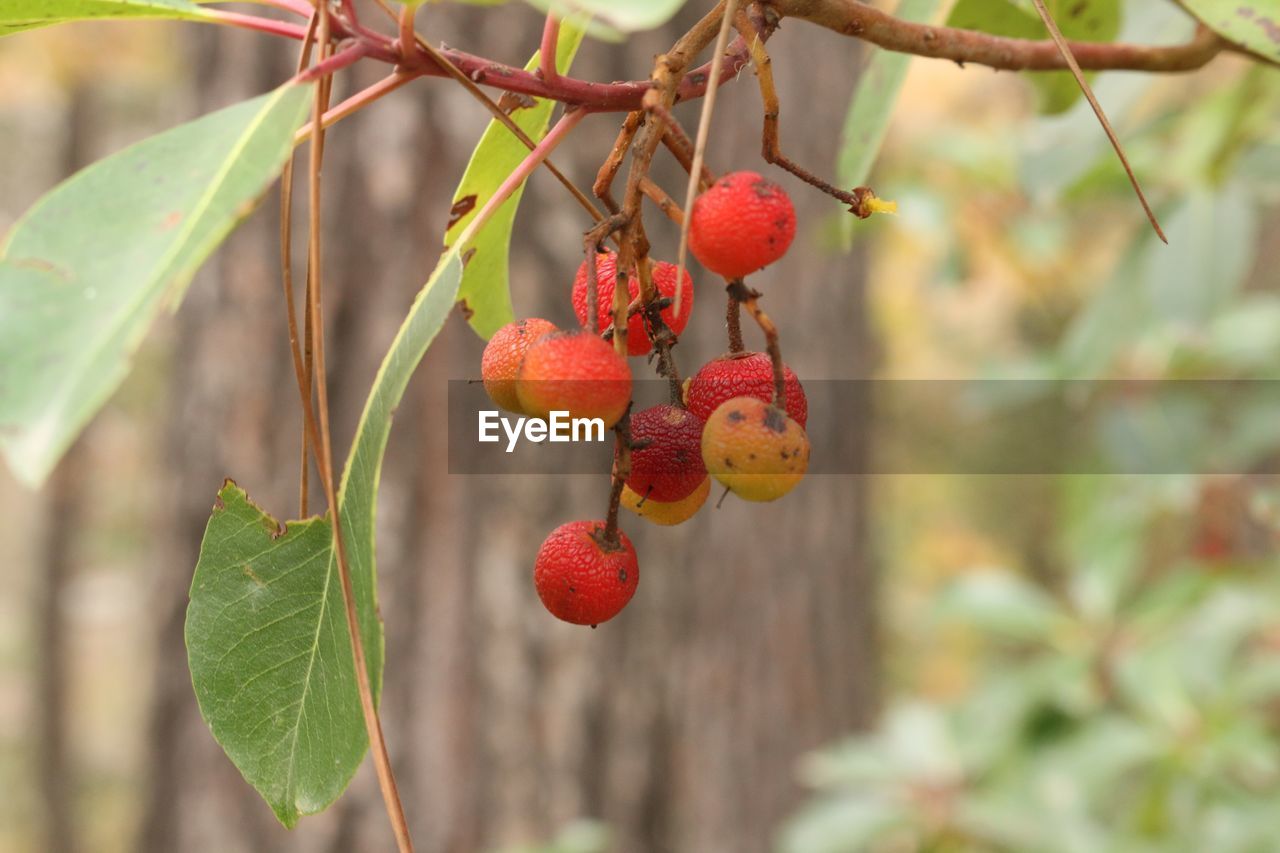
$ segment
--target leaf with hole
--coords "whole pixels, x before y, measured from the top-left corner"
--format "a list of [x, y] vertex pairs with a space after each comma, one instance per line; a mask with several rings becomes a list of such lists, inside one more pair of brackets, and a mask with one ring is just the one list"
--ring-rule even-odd
[[[499, 328], [514, 319], [509, 283], [509, 250], [515, 216], [524, 188], [522, 184], [470, 241], [475, 253], [467, 264], [458, 296], [469, 323], [478, 334], [487, 339]], [[530, 151], [503, 123], [492, 119], [478, 143], [453, 199], [451, 216], [445, 233], [446, 244], [450, 246]], [[508, 115], [536, 143], [546, 134], [555, 102], [508, 94], [499, 102], [508, 108]], [[567, 71], [583, 37], [583, 28], [562, 21], [557, 46], [556, 68], [562, 73]], [[536, 52], [525, 70], [535, 70], [540, 62]]]
[[[285, 826], [294, 826], [301, 816], [323, 810], [343, 792], [362, 760], [368, 744], [362, 716], [331, 528], [327, 516], [279, 525], [232, 483], [225, 484], [206, 531], [191, 588], [185, 628], [189, 665], [200, 710], [216, 740]], [[415, 369], [452, 310], [463, 267], [457, 251], [447, 252], [412, 306], [380, 368], [359, 423], [337, 497], [370, 683], [375, 699], [380, 694], [384, 647], [376, 594], [375, 525], [378, 482], [393, 415]]]
[[16, 475], [29, 486], [41, 483], [71, 442], [127, 374], [132, 355], [163, 305], [175, 306], [196, 270], [231, 230], [252, 211], [257, 200], [281, 169], [309, 105], [310, 85], [287, 84], [273, 92], [211, 114], [138, 143], [83, 170], [44, 196], [13, 228], [0, 251], [0, 447]]

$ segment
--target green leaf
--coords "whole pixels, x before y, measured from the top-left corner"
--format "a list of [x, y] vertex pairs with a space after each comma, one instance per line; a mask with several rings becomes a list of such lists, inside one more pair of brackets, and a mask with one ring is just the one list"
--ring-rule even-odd
[[0, 7], [0, 37], [21, 31], [76, 20], [138, 18], [197, 19], [204, 17], [204, 11], [196, 4], [187, 0], [6, 0]]
[[[1049, 37], [1030, 0], [959, 0], [948, 21], [949, 26], [978, 30], [1005, 37], [1041, 40]], [[1111, 41], [1119, 34], [1121, 22], [1121, 8], [1118, 0], [1046, 0], [1046, 7], [1067, 39], [1079, 41]], [[1039, 94], [1039, 109], [1046, 113], [1060, 113], [1071, 107], [1082, 95], [1077, 83], [1069, 72], [1033, 73], [1028, 78]]]
[[[189, 665], [200, 709], [216, 740], [285, 826], [294, 826], [301, 816], [323, 810], [343, 792], [362, 760], [367, 746], [330, 524], [325, 518], [288, 523], [283, 528], [248, 500], [243, 491], [230, 482], [223, 489], [205, 535], [192, 584], [186, 626]], [[451, 311], [463, 270], [457, 250], [446, 252], [412, 306], [380, 368], [359, 423], [337, 496], [373, 696], [380, 696], [384, 648], [376, 595], [375, 524], [378, 481], [393, 414], [415, 369]]]
[[1255, 0], [1249, 3], [1238, 0], [1181, 0], [1181, 5], [1204, 24], [1224, 38], [1273, 62], [1280, 62], [1280, 0]]
[[[912, 57], [908, 54], [874, 49], [872, 57], [860, 75], [843, 126], [840, 152], [837, 159], [838, 183], [843, 187], [850, 188], [865, 184], [888, 131], [889, 122]], [[894, 14], [898, 18], [919, 22], [928, 21], [942, 4], [942, 0], [903, 0]], [[846, 247], [853, 238], [855, 217], [845, 215], [841, 220], [842, 234]]]
[[688, 0], [527, 0], [529, 4], [544, 12], [553, 12], [563, 18], [574, 15], [590, 19], [586, 27], [593, 36], [619, 41], [627, 33], [653, 29], [665, 23], [683, 7]]
[[[514, 219], [524, 188], [522, 184], [494, 214], [469, 245], [476, 253], [468, 262], [458, 295], [469, 323], [478, 334], [487, 339], [499, 328], [515, 318], [509, 288], [509, 249]], [[446, 229], [446, 247], [461, 233], [529, 152], [525, 145], [505, 126], [493, 119], [480, 139], [453, 199], [453, 214]], [[534, 99], [522, 105], [518, 100], [509, 115], [534, 141], [540, 140], [547, 131], [554, 102], [543, 99]], [[562, 73], [567, 71], [583, 37], [583, 28], [564, 22], [561, 27], [557, 47], [556, 67]], [[525, 68], [532, 71], [538, 67], [539, 56], [536, 52]]]
[[198, 267], [235, 226], [249, 214], [292, 150], [292, 138], [308, 108], [310, 86], [287, 84], [274, 92], [214, 113], [143, 141], [82, 171], [43, 197], [14, 227], [0, 251], [0, 447], [18, 478], [32, 486], [40, 484], [71, 442], [127, 374], [130, 358], [163, 304], [175, 305]]
[[1062, 612], [1046, 594], [1028, 582], [1010, 573], [997, 571], [985, 571], [965, 576], [943, 590], [936, 605], [940, 614], [966, 623], [983, 630], [1015, 639], [1044, 641], [1049, 638], [1055, 628], [1064, 621]]
[[320, 810], [338, 796], [363, 757], [367, 742], [354, 682], [352, 657], [338, 583], [330, 570], [332, 527], [326, 519], [315, 518], [282, 526], [251, 502], [241, 489], [227, 481], [207, 527], [193, 581], [185, 631], [191, 673], [200, 710], [229, 757], [287, 827], [295, 825], [300, 815]]

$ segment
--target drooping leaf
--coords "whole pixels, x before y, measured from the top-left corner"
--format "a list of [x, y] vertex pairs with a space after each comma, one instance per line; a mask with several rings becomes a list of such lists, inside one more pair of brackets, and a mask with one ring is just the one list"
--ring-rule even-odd
[[[878, 155], [888, 129], [890, 119], [912, 57], [906, 54], [876, 49], [859, 77], [843, 126], [840, 151], [837, 161], [838, 184], [847, 189], [864, 184]], [[896, 18], [924, 23], [930, 19], [942, 4], [942, 0], [904, 0], [895, 11]], [[853, 235], [854, 217], [846, 216], [841, 219], [842, 232], [846, 245]]]
[[1273, 62], [1280, 62], [1280, 0], [1199, 0], [1182, 0], [1181, 5], [1207, 26], [1226, 39]]
[[[1048, 38], [1045, 28], [1030, 0], [959, 0], [948, 21], [949, 26], [978, 30], [1005, 37], [1039, 40]], [[1119, 33], [1121, 22], [1121, 5], [1119, 0], [1046, 0], [1046, 7], [1067, 39], [1078, 41], [1110, 41]], [[1079, 86], [1069, 72], [1039, 72], [1027, 75], [1039, 94], [1039, 109], [1046, 113], [1060, 113], [1072, 106], [1081, 96]]]
[[529, 4], [544, 12], [553, 12], [563, 18], [575, 15], [590, 19], [586, 29], [594, 36], [612, 40], [620, 40], [627, 33], [653, 29], [663, 24], [676, 14], [689, 0], [527, 0]]
[[[364, 756], [367, 745], [330, 523], [326, 518], [292, 522], [282, 527], [249, 501], [242, 490], [229, 482], [223, 489], [205, 535], [192, 584], [186, 626], [189, 665], [200, 709], [214, 736], [249, 783], [259, 791], [283, 825], [294, 826], [301, 816], [323, 810], [343, 792]], [[463, 267], [458, 251], [448, 251], [418, 295], [381, 366], [363, 412], [343, 475], [338, 501], [371, 686], [375, 699], [380, 693], [384, 655], [382, 627], [377, 607], [374, 533], [378, 482], [392, 418], [413, 372], [452, 310]]]
[[[515, 215], [524, 189], [522, 184], [494, 214], [470, 243], [476, 252], [467, 265], [458, 295], [469, 323], [478, 334], [487, 339], [499, 328], [514, 319], [509, 287], [509, 247]], [[447, 247], [461, 233], [529, 152], [527, 147], [505, 126], [493, 119], [480, 139], [453, 199], [453, 214], [446, 229], [445, 242]], [[534, 141], [540, 140], [546, 134], [554, 102], [543, 99], [513, 99], [509, 115]], [[562, 73], [567, 71], [583, 37], [583, 29], [567, 21], [562, 23], [557, 46], [556, 68]], [[525, 68], [531, 70], [538, 68], [539, 56], [537, 52]]]
[[77, 20], [161, 18], [176, 19], [199, 19], [205, 14], [199, 6], [188, 0], [5, 0], [0, 5], [0, 38], [20, 31]]
[[281, 168], [308, 105], [310, 85], [287, 84], [273, 92], [211, 114], [134, 145], [83, 170], [43, 197], [14, 227], [0, 251], [0, 447], [17, 476], [29, 485], [39, 485], [84, 425], [124, 379], [132, 355], [163, 304], [175, 305], [197, 268], [244, 217]]

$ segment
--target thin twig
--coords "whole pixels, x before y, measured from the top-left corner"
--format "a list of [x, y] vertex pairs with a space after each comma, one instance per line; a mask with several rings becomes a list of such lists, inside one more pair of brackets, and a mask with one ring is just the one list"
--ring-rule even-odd
[[1036, 9], [1098, 119], [1119, 159], [1138, 198], [1153, 228], [1160, 239], [1167, 244], [1168, 240], [1159, 223], [1144, 193], [1119, 140], [1083, 73], [1069, 45], [1042, 0], [1033, 0]]
[[[293, 280], [292, 245], [292, 221], [294, 157], [291, 152], [282, 171], [280, 206], [281, 278], [285, 303], [290, 353], [303, 402], [303, 421], [301, 427], [299, 489], [299, 519], [309, 516], [309, 462], [306, 428], [306, 421], [309, 415], [307, 384], [304, 380], [305, 373], [300, 346]], [[308, 34], [300, 50], [297, 70], [299, 74], [309, 63], [320, 17], [312, 14], [308, 26]]]
[[[315, 344], [315, 372], [319, 429], [318, 446], [313, 447], [328, 504], [348, 631], [350, 638], [358, 693], [377, 777], [399, 850], [403, 853], [412, 853], [413, 847], [372, 692], [345, 539], [342, 532], [341, 512], [334, 483], [323, 331], [321, 224], [321, 176], [324, 136], [322, 121], [331, 87], [323, 83], [317, 86], [312, 118], [313, 132], [309, 163], [309, 293], [310, 325]], [[328, 45], [330, 38], [328, 5], [322, 1], [318, 6], [319, 19], [318, 38], [321, 45]]]
[[[720, 67], [738, 0], [729, 0], [725, 5], [712, 60], [709, 86], [701, 111], [684, 204], [684, 209], [692, 213], [692, 208], [698, 189], [700, 176], [710, 129], [710, 122], [714, 107], [718, 88]], [[679, 247], [677, 257], [677, 283], [681, 282], [685, 272], [688, 249], [688, 237], [690, 218], [686, 217], [681, 226]], [[674, 313], [680, 315], [682, 289], [677, 284]]]

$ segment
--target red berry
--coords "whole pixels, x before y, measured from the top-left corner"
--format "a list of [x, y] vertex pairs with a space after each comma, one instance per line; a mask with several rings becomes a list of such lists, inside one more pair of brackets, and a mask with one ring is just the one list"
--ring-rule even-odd
[[630, 540], [618, 530], [618, 544], [611, 546], [604, 542], [605, 521], [575, 521], [557, 527], [541, 545], [534, 565], [534, 581], [539, 596], [546, 608], [559, 619], [575, 624], [595, 626], [612, 618], [628, 603], [637, 588], [639, 574], [636, 552]]
[[[774, 393], [774, 381], [770, 357], [764, 353], [737, 353], [718, 358], [704, 365], [689, 381], [685, 394], [687, 409], [706, 421], [720, 404], [733, 397], [750, 396], [765, 402], [772, 402]], [[802, 427], [806, 427], [808, 412], [807, 399], [799, 380], [789, 367], [784, 365], [785, 408], [788, 415]]]
[[[599, 329], [604, 330], [612, 321], [612, 301], [616, 280], [617, 256], [613, 251], [596, 255], [597, 283], [597, 304]], [[687, 325], [693, 305], [692, 279], [686, 270], [681, 289], [680, 315], [676, 316], [674, 303], [661, 310], [661, 317], [674, 334], [680, 335]], [[651, 351], [652, 345], [646, 333], [643, 314], [638, 313], [629, 317], [627, 335], [628, 353], [632, 356], [643, 356]], [[675, 299], [677, 266], [664, 262], [656, 262], [651, 266], [654, 283], [659, 297]], [[587, 324], [587, 268], [585, 260], [580, 266], [576, 275], [572, 292], [573, 307], [580, 323]], [[628, 281], [629, 299], [634, 301], [639, 295], [639, 282], [634, 270]]]
[[527, 414], [520, 406], [516, 388], [516, 379], [520, 365], [529, 347], [543, 335], [556, 331], [556, 327], [551, 322], [537, 318], [528, 318], [510, 323], [499, 329], [489, 340], [482, 355], [481, 372], [485, 390], [497, 405], [512, 412]]
[[783, 256], [794, 238], [796, 224], [794, 209], [784, 189], [754, 172], [743, 171], [724, 175], [694, 201], [690, 222], [689, 248], [702, 265], [713, 272], [730, 279], [741, 278], [774, 262]]
[[521, 407], [528, 415], [545, 418], [553, 411], [567, 411], [572, 418], [602, 418], [606, 429], [613, 427], [625, 412], [630, 402], [632, 382], [630, 370], [625, 360], [614, 351], [613, 347], [598, 336], [581, 330], [545, 334], [528, 349], [521, 365], [517, 382], [517, 393]]
[[625, 484], [639, 495], [660, 502], [678, 502], [694, 492], [707, 476], [701, 454], [701, 439], [704, 421], [684, 408], [663, 403], [631, 415], [630, 433], [634, 448], [631, 457], [631, 472]]

